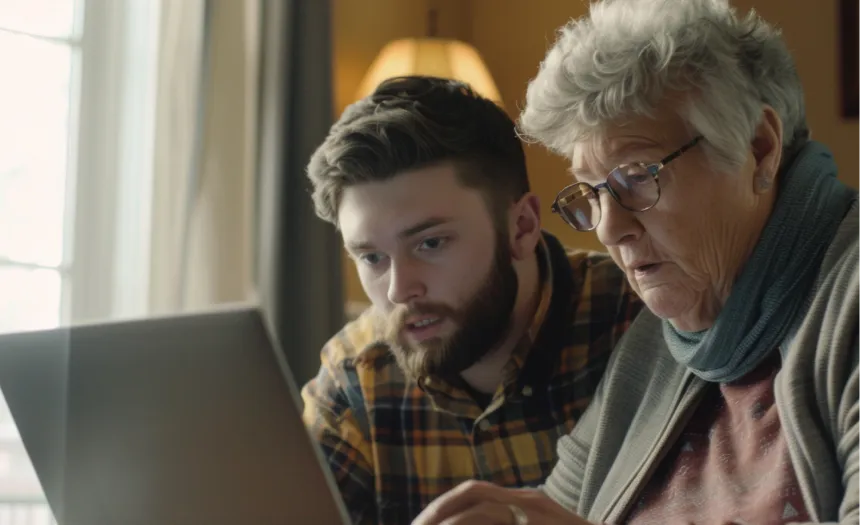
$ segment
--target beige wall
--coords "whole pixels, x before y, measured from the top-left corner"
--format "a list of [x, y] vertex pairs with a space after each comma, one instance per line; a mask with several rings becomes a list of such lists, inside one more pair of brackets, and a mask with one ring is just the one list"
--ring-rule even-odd
[[[510, 116], [516, 117], [528, 81], [534, 74], [549, 45], [553, 42], [556, 29], [571, 18], [580, 16], [586, 11], [585, 3], [566, 0], [546, 0], [530, 3], [519, 0], [438, 0], [440, 36], [456, 37], [473, 43], [482, 54], [496, 81]], [[846, 121], [839, 116], [837, 17], [837, 0], [823, 0], [813, 4], [796, 0], [734, 0], [735, 5], [745, 11], [754, 5], [765, 18], [783, 28], [788, 45], [793, 52], [806, 90], [807, 114], [814, 138], [827, 144], [832, 148], [841, 169], [840, 179], [858, 188], [858, 120]], [[335, 109], [338, 114], [349, 103], [364, 72], [383, 45], [391, 39], [423, 35], [426, 27], [426, 3], [409, 0], [335, 0], [334, 49]], [[593, 235], [575, 233], [557, 217], [548, 216], [548, 205], [567, 180], [564, 161], [535, 146], [527, 146], [527, 160], [533, 188], [543, 203], [545, 229], [559, 236], [566, 245], [595, 249], [601, 249]], [[347, 300], [362, 301], [364, 297], [352, 264], [344, 259]]]
[[805, 90], [808, 122], [814, 139], [825, 143], [832, 149], [841, 172], [840, 180], [854, 187], [858, 186], [858, 120], [841, 118], [841, 101], [839, 61], [838, 0], [826, 0], [814, 2], [775, 0], [732, 0], [735, 5], [744, 10], [754, 7], [766, 19], [781, 28], [788, 45], [794, 56]]
[[[427, 2], [411, 0], [334, 0], [333, 42], [335, 114], [339, 115], [347, 105], [354, 101], [354, 95], [365, 72], [384, 45], [393, 39], [424, 36], [427, 29]], [[469, 40], [471, 31], [471, 5], [468, 1], [454, 0], [436, 0], [432, 2], [438, 9], [438, 36]], [[344, 255], [343, 260], [345, 287], [345, 297], [347, 301], [361, 302], [366, 300], [352, 262]]]
[[[542, 9], [529, 8], [526, 2], [515, 0], [473, 0], [473, 42], [482, 54], [497, 82], [508, 112], [515, 119], [525, 97], [526, 84], [533, 77], [549, 46], [554, 42], [556, 30], [570, 19], [583, 15], [586, 11], [586, 3], [560, 0], [540, 2]], [[603, 250], [595, 235], [575, 232], [558, 217], [549, 212], [549, 207], [558, 191], [570, 181], [566, 171], [568, 166], [562, 157], [551, 154], [539, 145], [529, 145], [525, 148], [532, 189], [541, 199], [544, 228], [560, 238], [565, 245], [598, 250]]]

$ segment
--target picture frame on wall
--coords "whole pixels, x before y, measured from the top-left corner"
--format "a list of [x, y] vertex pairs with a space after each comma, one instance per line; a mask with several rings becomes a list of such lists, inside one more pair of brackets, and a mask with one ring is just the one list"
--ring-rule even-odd
[[858, 52], [858, 18], [860, 18], [860, 0], [840, 0], [839, 11], [839, 21], [840, 33], [839, 43], [841, 59], [841, 103], [842, 117], [856, 119], [860, 113], [860, 86], [858, 86], [858, 63], [860, 59], [860, 52]]

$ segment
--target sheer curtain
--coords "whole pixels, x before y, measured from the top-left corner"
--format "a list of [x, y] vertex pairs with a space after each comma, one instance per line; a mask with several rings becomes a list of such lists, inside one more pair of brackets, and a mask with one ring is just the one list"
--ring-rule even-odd
[[150, 313], [159, 314], [201, 309], [214, 304], [244, 301], [253, 296], [253, 280], [257, 131], [261, 23], [260, 0], [184, 0], [162, 2], [158, 89], [156, 109], [150, 284]]
[[298, 384], [307, 380], [318, 370], [320, 346], [342, 326], [344, 315], [339, 234], [331, 226], [315, 218], [304, 168], [313, 150], [325, 137], [332, 122], [332, 114], [330, 2], [319, 0], [184, 0], [163, 2], [156, 125], [153, 222], [151, 244], [150, 305], [152, 314], [197, 310], [215, 304], [254, 300], [261, 302], [286, 353]]

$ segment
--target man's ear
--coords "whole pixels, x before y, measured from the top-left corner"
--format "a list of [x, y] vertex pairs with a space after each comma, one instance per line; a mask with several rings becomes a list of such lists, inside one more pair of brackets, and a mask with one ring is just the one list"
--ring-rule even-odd
[[521, 260], [531, 256], [534, 252], [542, 234], [540, 218], [540, 200], [536, 194], [529, 192], [522, 196], [511, 208], [509, 214], [509, 225], [511, 252], [514, 259]]

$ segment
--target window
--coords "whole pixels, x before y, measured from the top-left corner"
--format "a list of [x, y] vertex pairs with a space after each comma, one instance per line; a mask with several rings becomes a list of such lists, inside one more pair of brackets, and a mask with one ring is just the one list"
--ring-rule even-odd
[[79, 71], [80, 47], [74, 1], [26, 1], [0, 2], [0, 68], [4, 73], [0, 112], [0, 224], [0, 330], [29, 329], [56, 326], [61, 320], [61, 310], [68, 273], [68, 252], [64, 240], [72, 238], [64, 215], [69, 209], [68, 200], [70, 181], [69, 151], [74, 139], [74, 109], [78, 91], [76, 83]]
[[[0, 190], [0, 333], [48, 328], [83, 321], [133, 315], [146, 312], [146, 274], [151, 184], [152, 107], [156, 77], [158, 0], [0, 0]], [[42, 492], [5, 402], [0, 395], [0, 523], [9, 525], [54, 523]]]

